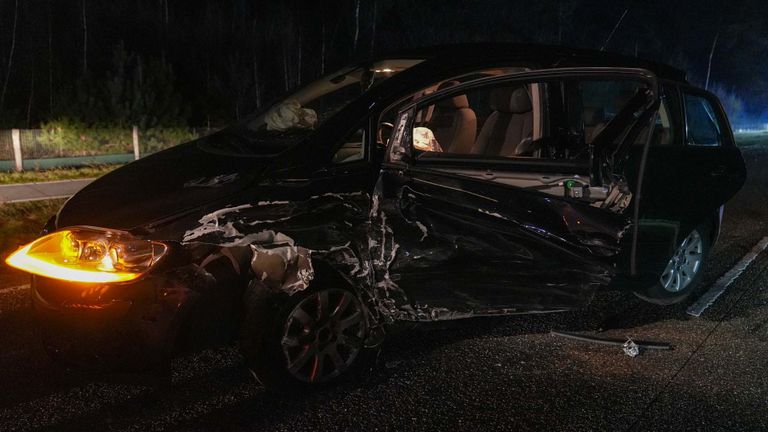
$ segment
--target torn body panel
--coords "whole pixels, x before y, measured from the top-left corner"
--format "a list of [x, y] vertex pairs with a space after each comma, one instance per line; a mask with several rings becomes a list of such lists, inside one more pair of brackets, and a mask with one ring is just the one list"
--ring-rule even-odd
[[374, 261], [380, 285], [390, 286], [388, 292], [406, 293], [410, 309], [404, 309], [413, 320], [436, 315], [418, 312], [426, 307], [480, 315], [501, 310], [520, 312], [571, 309], [585, 304], [598, 286], [607, 284], [615, 273], [614, 262], [621, 241], [631, 222], [626, 215], [612, 213], [575, 200], [556, 199], [546, 195], [428, 169], [403, 169], [398, 165], [385, 166], [373, 199], [378, 202], [380, 228], [374, 244], [384, 245], [377, 255], [385, 257], [395, 254], [393, 259]]
[[428, 320], [477, 315], [570, 309], [587, 302], [596, 287], [609, 281], [613, 271], [611, 260], [628, 224], [625, 217], [608, 213], [583, 203], [571, 203], [527, 193], [515, 195], [503, 190], [481, 193], [476, 185], [453, 179], [450, 187], [441, 184], [440, 176], [426, 176], [406, 186], [398, 183], [398, 174], [385, 169], [372, 195], [364, 192], [332, 193], [311, 196], [302, 201], [268, 200], [218, 209], [200, 217], [196, 227], [184, 231], [182, 244], [188, 247], [197, 244], [216, 245], [220, 252], [230, 248], [250, 248], [249, 264], [241, 270], [245, 279], [261, 281], [265, 287], [292, 295], [308, 288], [314, 277], [314, 263], [320, 261], [331, 267], [356, 289], [371, 311], [372, 321], [391, 322], [398, 319]]
[[[368, 308], [369, 329], [398, 320], [432, 321], [477, 316], [565, 310], [582, 301], [552, 304], [532, 285], [538, 276], [531, 270], [503, 275], [494, 266], [503, 249], [517, 269], [530, 266], [541, 254], [524, 242], [498, 241], [504, 237], [495, 229], [482, 228], [479, 223], [508, 223], [519, 215], [489, 204], [473, 213], [474, 227], [486, 234], [481, 236], [464, 225], [449, 230], [450, 214], [447, 220], [436, 216], [407, 220], [402, 215], [402, 204], [387, 193], [392, 186], [384, 174], [372, 194], [362, 191], [312, 195], [300, 200], [262, 200], [211, 210], [200, 216], [189, 216], [155, 228], [150, 235], [171, 245], [168, 257], [138, 284], [133, 296], [123, 297], [133, 286], [121, 290], [115, 285], [99, 295], [90, 290], [79, 299], [53, 298], [60, 290], [45, 290], [45, 283], [38, 284], [38, 291], [47, 303], [105, 305], [128, 301], [128, 312], [116, 319], [129, 327], [139, 325], [147, 331], [136, 337], [136, 343], [169, 345], [153, 363], [177, 350], [193, 349], [230, 340], [234, 337], [243, 313], [241, 300], [248, 289], [262, 289], [294, 295], [324, 282], [318, 275], [319, 269], [328, 269], [349, 285]], [[434, 277], [431, 287], [441, 280], [448, 287], [469, 282], [452, 274], [440, 276], [433, 269], [444, 269], [469, 256], [476, 256], [484, 251], [494, 250], [495, 259], [481, 264], [472, 271], [498, 279], [498, 286], [526, 286], [533, 302], [495, 303], [483, 291], [489, 286], [481, 283], [474, 285], [478, 290], [473, 296], [449, 292], [445, 297], [448, 301], [435, 302], [409, 280], [415, 271]], [[558, 268], [553, 261], [551, 271], [561, 276], [547, 281], [543, 292], [559, 293], [565, 298], [587, 298], [594, 285], [609, 276], [604, 267], [587, 264], [577, 272]], [[595, 247], [582, 244], [567, 232], [545, 233], [538, 222], [529, 219], [518, 227], [526, 236], [557, 244], [567, 240], [584, 250]], [[563, 206], [561, 223], [577, 232], [590, 233], [601, 221], [584, 219], [579, 224], [570, 207]], [[579, 292], [571, 290], [568, 282], [575, 274], [586, 281]], [[99, 353], [98, 360], [119, 359], [119, 354]], [[71, 362], [95, 364], [96, 360], [77, 357]], [[55, 341], [71, 340], [59, 335], [67, 326], [61, 326]], [[67, 352], [67, 347], [52, 347], [55, 352]], [[414, 191], [411, 200], [424, 191]], [[583, 278], [584, 274], [591, 271], [591, 278]]]
[[[168, 255], [145, 276], [131, 284], [104, 286], [104, 293], [89, 288], [63, 289], [60, 282], [39, 278], [35, 285], [40, 307], [50, 318], [53, 340], [51, 352], [71, 352], [66, 341], [73, 341], [82, 330], [59, 324], [75, 309], [98, 316], [90, 328], [95, 346], [105, 345], [105, 340], [130, 339], [115, 353], [89, 352], [91, 344], [85, 344], [81, 353], [73, 352], [69, 362], [85, 367], [102, 362], [111, 366], [132, 349], [151, 349], [158, 354], [157, 358], [147, 359], [148, 363], [159, 364], [177, 350], [195, 349], [234, 340], [243, 314], [243, 297], [249, 287], [294, 295], [309, 288], [312, 282], [323, 277], [319, 270], [333, 269], [352, 287], [371, 287], [367, 237], [370, 195], [363, 192], [313, 194], [302, 200], [266, 200], [234, 205], [210, 211], [201, 216], [190, 215], [156, 227], [150, 235], [169, 245]], [[109, 335], [109, 329], [138, 326], [147, 331], [136, 336], [120, 333]], [[124, 304], [126, 309], [119, 314], [103, 314], [107, 308], [114, 309]], [[64, 332], [70, 333], [71, 337], [63, 337]], [[146, 364], [136, 366], [147, 370]], [[360, 293], [370, 292], [361, 288]]]

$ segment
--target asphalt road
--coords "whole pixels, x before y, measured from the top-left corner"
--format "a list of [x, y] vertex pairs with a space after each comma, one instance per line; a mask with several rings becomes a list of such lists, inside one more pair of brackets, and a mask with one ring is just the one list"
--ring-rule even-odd
[[[663, 307], [646, 304], [630, 294], [601, 293], [589, 309], [572, 313], [469, 320], [448, 324], [404, 328], [389, 338], [371, 369], [364, 375], [334, 387], [304, 395], [278, 396], [265, 393], [251, 378], [235, 348], [222, 348], [175, 360], [172, 384], [161, 388], [133, 383], [106, 383], [60, 370], [44, 356], [30, 313], [27, 288], [0, 288], [0, 431], [37, 429], [64, 430], [371, 430], [638, 430], [768, 430], [768, 251], [759, 255], [753, 263], [699, 319], [684, 313], [699, 294], [680, 306]], [[702, 292], [768, 233], [768, 147], [745, 149], [750, 175], [748, 183], [727, 209], [723, 236], [713, 250]], [[611, 337], [672, 343], [673, 351], [647, 351], [632, 359], [619, 348], [579, 342], [550, 335], [552, 329]]]
[[31, 201], [69, 197], [81, 189], [95, 179], [78, 179], [76, 180], [65, 180], [36, 183], [28, 183], [0, 185], [0, 203], [9, 203]]

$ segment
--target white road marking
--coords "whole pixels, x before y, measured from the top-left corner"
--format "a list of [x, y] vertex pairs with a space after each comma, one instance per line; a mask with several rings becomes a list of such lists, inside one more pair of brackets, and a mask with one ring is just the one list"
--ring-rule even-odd
[[768, 248], [768, 236], [761, 239], [748, 253], [727, 272], [718, 279], [705, 294], [700, 297], [696, 302], [687, 309], [687, 314], [698, 317], [710, 306], [714, 303], [717, 299], [728, 287], [733, 282], [739, 277], [761, 252]]
[[0, 289], [0, 295], [2, 294], [14, 292], [29, 289], [30, 287], [28, 284], [27, 285], [23, 285], [19, 286], [4, 288]]
[[47, 182], [23, 183], [10, 184], [0, 185], [0, 203], [13, 203], [54, 199], [66, 198], [74, 194], [92, 182], [94, 178], [78, 179], [62, 180]]
[[45, 196], [33, 197], [31, 198], [13, 199], [5, 201], [0, 201], [2, 203], [7, 204], [38, 201], [48, 200], [63, 199], [68, 198], [74, 194], [67, 194], [65, 195]]

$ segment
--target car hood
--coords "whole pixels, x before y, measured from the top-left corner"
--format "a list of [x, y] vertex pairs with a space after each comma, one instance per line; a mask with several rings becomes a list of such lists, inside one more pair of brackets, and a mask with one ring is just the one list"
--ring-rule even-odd
[[251, 185], [277, 157], [278, 149], [266, 147], [260, 150], [249, 140], [247, 135], [234, 130], [225, 130], [212, 135], [171, 148], [128, 164], [94, 181], [69, 199], [59, 212], [56, 222], [56, 228], [77, 225], [85, 225], [124, 230], [129, 230], [159, 220], [187, 213], [205, 205], [226, 200]]

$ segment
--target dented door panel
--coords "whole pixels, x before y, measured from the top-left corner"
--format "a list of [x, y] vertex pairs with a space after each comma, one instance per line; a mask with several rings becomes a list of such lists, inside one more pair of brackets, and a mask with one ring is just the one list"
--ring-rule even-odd
[[398, 248], [389, 270], [391, 279], [405, 292], [416, 310], [429, 310], [436, 307], [481, 314], [500, 308], [512, 311], [526, 311], [570, 308], [582, 305], [597, 285], [607, 283], [613, 273], [612, 262], [629, 222], [626, 217], [573, 200], [568, 200], [501, 184], [425, 168], [405, 170], [394, 168], [383, 170], [377, 194]]

